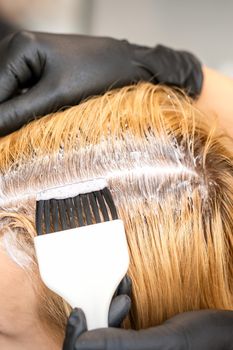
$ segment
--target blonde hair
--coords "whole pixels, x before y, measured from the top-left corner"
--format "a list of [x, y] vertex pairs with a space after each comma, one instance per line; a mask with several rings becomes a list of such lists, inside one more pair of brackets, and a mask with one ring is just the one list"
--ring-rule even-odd
[[133, 281], [132, 309], [124, 327], [143, 328], [159, 324], [173, 315], [183, 311], [207, 308], [233, 309], [233, 241], [232, 237], [233, 221], [233, 147], [229, 137], [219, 134], [211, 125], [212, 121], [205, 120], [183, 93], [166, 87], [144, 83], [137, 86], [131, 86], [110, 92], [62, 112], [34, 121], [20, 130], [2, 139], [0, 143], [0, 168], [1, 172], [0, 201], [1, 235], [11, 239], [7, 249], [14, 244], [30, 258], [30, 268], [39, 293], [43, 300], [40, 304], [41, 317], [50, 321], [60, 332], [64, 331], [67, 313], [62, 300], [47, 290], [39, 279], [33, 249], [35, 202], [36, 193], [46, 188], [98, 177], [106, 177], [120, 217], [124, 221], [130, 254], [130, 265], [129, 274]]

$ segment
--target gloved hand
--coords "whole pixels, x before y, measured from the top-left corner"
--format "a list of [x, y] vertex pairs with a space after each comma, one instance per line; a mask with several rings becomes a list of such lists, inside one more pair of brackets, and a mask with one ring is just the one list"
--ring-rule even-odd
[[104, 92], [109, 89], [120, 87], [143, 80], [155, 83], [160, 82], [185, 88], [191, 96], [199, 95], [202, 84], [202, 71], [200, 62], [190, 53], [170, 49], [160, 45], [150, 48], [130, 44], [124, 40], [76, 35], [61, 35], [19, 31], [4, 38], [0, 43], [0, 136], [5, 135], [17, 129], [27, 122], [37, 117], [56, 111], [60, 108], [76, 104], [86, 97]]
[[[126, 275], [121, 282], [117, 289], [110, 306], [108, 323], [110, 327], [120, 327], [122, 322], [128, 314], [131, 306], [131, 299], [130, 299], [132, 284], [130, 277]], [[75, 349], [75, 343], [77, 338], [82, 331], [84, 326], [81, 320], [77, 322], [76, 314], [78, 309], [74, 309], [69, 318], [66, 331], [66, 334], [63, 346], [63, 350], [68, 350]], [[83, 321], [87, 322], [84, 315]]]
[[67, 328], [70, 334], [74, 334], [75, 336], [70, 347], [66, 347], [62, 350], [233, 350], [233, 311], [228, 311], [206, 310], [183, 313], [172, 318], [160, 326], [139, 331], [118, 329], [119, 328], [110, 328], [87, 331], [85, 317], [81, 309], [77, 309], [72, 312], [69, 320]]
[[0, 40], [1, 40], [6, 36], [14, 32], [19, 29], [15, 26], [15, 25], [6, 20], [5, 18], [1, 16], [1, 11], [0, 14]]

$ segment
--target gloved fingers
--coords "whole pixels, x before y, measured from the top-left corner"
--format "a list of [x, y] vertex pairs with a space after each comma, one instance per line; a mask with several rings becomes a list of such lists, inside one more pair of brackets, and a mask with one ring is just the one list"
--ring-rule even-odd
[[[9, 99], [16, 94], [18, 87], [18, 82], [16, 77], [11, 66], [7, 66], [1, 63], [0, 66], [0, 92], [1, 90], [0, 99], [0, 104], [8, 99]], [[1, 49], [0, 51], [0, 56], [1, 54]]]
[[114, 297], [110, 306], [108, 322], [109, 322], [109, 327], [120, 327], [121, 324], [125, 318], [128, 314], [130, 310], [131, 306], [131, 299], [126, 295], [121, 295]]
[[125, 275], [125, 276], [120, 283], [117, 289], [116, 294], [117, 295], [128, 295], [130, 298], [131, 294], [132, 286], [132, 282], [131, 278], [127, 275]]
[[71, 348], [63, 348], [63, 350], [106, 350], [106, 337], [105, 332], [109, 330], [109, 328], [105, 328], [107, 329], [100, 329], [89, 331], [85, 333], [80, 337], [76, 339], [75, 347]]
[[46, 111], [48, 113], [56, 111], [56, 100], [57, 102], [56, 90], [52, 93], [48, 91], [48, 87], [46, 83], [46, 79], [40, 80], [40, 82], [23, 94], [15, 97], [10, 100], [0, 104], [0, 136], [6, 135], [18, 129], [25, 124], [34, 119], [43, 116], [44, 112], [45, 106], [49, 106]]
[[171, 329], [173, 333], [177, 332], [183, 335], [184, 339], [193, 346], [194, 349], [201, 349], [206, 350], [211, 349], [233, 349], [233, 311], [221, 310], [208, 309], [206, 310], [201, 310], [183, 313], [179, 314], [164, 322], [163, 326]]
[[0, 103], [5, 101], [14, 97], [18, 91], [33, 85], [38, 81], [42, 74], [45, 62], [45, 58], [43, 56], [34, 44], [35, 40], [35, 36], [31, 33], [23, 31], [19, 31], [19, 32], [9, 35], [0, 42], [0, 54], [1, 58], [0, 65]]
[[87, 331], [87, 327], [85, 315], [81, 309], [75, 308], [71, 313], [67, 324], [65, 338], [63, 345], [63, 350], [68, 350], [75, 349], [75, 343], [77, 339], [78, 338], [79, 338], [81, 334]]

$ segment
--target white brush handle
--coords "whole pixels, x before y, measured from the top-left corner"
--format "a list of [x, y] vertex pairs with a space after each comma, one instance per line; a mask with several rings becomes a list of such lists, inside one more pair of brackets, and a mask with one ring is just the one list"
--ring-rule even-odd
[[49, 288], [66, 300], [73, 307], [79, 307], [84, 311], [87, 322], [88, 330], [105, 327], [108, 327], [108, 319], [109, 307], [114, 293], [118, 285], [127, 272], [129, 264], [129, 257], [126, 237], [123, 223], [120, 219], [106, 222], [58, 232], [35, 237], [34, 241], [41, 277], [45, 284]]

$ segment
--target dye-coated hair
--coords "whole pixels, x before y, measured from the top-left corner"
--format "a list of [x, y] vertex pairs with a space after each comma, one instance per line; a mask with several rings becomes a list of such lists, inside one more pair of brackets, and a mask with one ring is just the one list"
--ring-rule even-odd
[[47, 188], [100, 177], [106, 178], [114, 199], [120, 218], [124, 221], [130, 254], [130, 265], [129, 274], [133, 280], [132, 309], [124, 327], [139, 328], [153, 326], [180, 312], [208, 308], [233, 309], [233, 161], [233, 145], [231, 139], [217, 131], [214, 120], [199, 113], [183, 93], [170, 88], [143, 83], [136, 86], [126, 87], [89, 100], [65, 111], [35, 121], [0, 141], [0, 211], [2, 244], [15, 261], [28, 271], [33, 281], [39, 297], [38, 310], [42, 320], [63, 335], [68, 309], [64, 302], [44, 287], [39, 278], [33, 247], [35, 207], [36, 193]]

